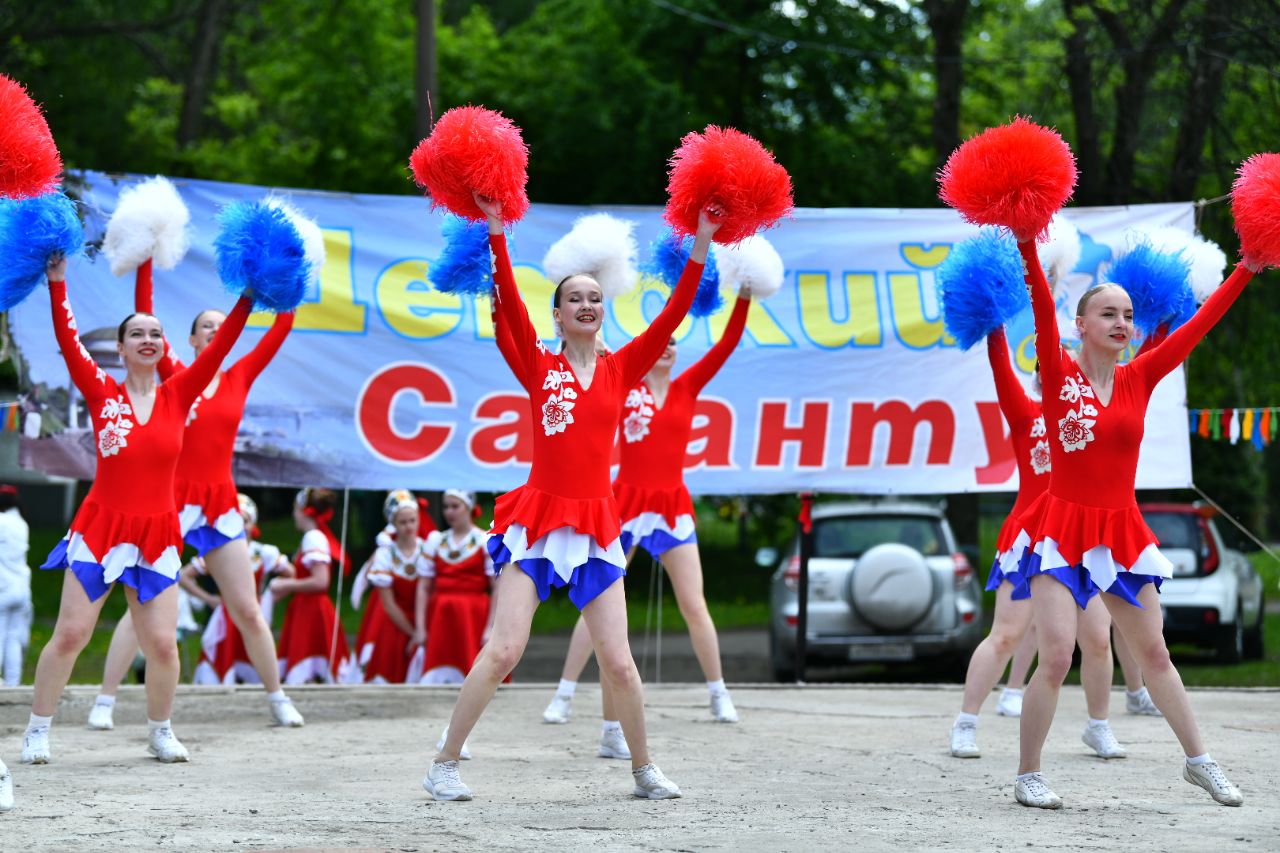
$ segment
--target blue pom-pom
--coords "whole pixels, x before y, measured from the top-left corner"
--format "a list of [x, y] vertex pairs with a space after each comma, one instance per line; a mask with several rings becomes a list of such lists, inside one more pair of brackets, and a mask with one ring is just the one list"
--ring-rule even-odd
[[1135, 326], [1148, 336], [1165, 323], [1170, 324], [1170, 331], [1194, 314], [1195, 299], [1190, 286], [1190, 263], [1178, 253], [1158, 252], [1150, 244], [1140, 243], [1113, 263], [1106, 274], [1107, 281], [1125, 288], [1133, 304]]
[[1013, 240], [994, 229], [984, 229], [978, 236], [955, 245], [944, 262], [937, 269], [935, 275], [938, 298], [942, 309], [945, 328], [961, 348], [967, 350], [1021, 312], [1029, 305], [1021, 257]]
[[458, 294], [489, 295], [493, 286], [492, 269], [492, 259], [487, 225], [484, 221], [473, 222], [451, 214], [446, 216], [442, 228], [445, 245], [440, 255], [430, 266], [428, 278], [432, 285], [441, 293]]
[[[694, 241], [694, 237], [679, 238], [668, 228], [652, 243], [650, 260], [642, 267], [643, 272], [662, 281], [674, 290], [677, 285], [691, 254]], [[725, 307], [721, 292], [719, 272], [715, 259], [714, 251], [710, 251], [689, 314], [695, 317], [704, 317], [712, 315]]]
[[0, 310], [8, 310], [21, 302], [43, 282], [49, 262], [57, 256], [71, 257], [80, 253], [84, 243], [83, 227], [77, 215], [75, 204], [61, 192], [52, 192], [22, 200], [0, 199]]
[[303, 239], [283, 209], [260, 202], [238, 202], [225, 207], [216, 218], [222, 229], [214, 242], [218, 274], [226, 288], [237, 295], [251, 289], [257, 308], [277, 312], [292, 311], [303, 301], [312, 275], [311, 263], [307, 259]]

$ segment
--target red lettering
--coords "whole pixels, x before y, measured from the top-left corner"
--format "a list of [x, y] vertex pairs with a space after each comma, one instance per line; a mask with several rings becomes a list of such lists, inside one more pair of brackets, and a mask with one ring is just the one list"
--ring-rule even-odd
[[388, 365], [370, 376], [358, 395], [356, 403], [356, 421], [357, 433], [369, 451], [382, 460], [393, 465], [413, 465], [427, 462], [445, 448], [454, 430], [454, 424], [434, 424], [421, 419], [411, 432], [402, 432], [396, 427], [395, 408], [402, 394], [415, 394], [421, 406], [455, 406], [456, 396], [445, 374], [424, 363], [402, 362]]
[[790, 402], [782, 400], [762, 400], [759, 407], [758, 428], [753, 467], [782, 468], [783, 447], [789, 443], [799, 444], [797, 468], [820, 468], [825, 467], [827, 436], [831, 402], [824, 400], [801, 400], [801, 421], [799, 425], [791, 425], [789, 415]]
[[944, 465], [950, 463], [955, 433], [955, 417], [949, 405], [941, 400], [927, 400], [915, 408], [900, 400], [889, 400], [882, 403], [854, 402], [851, 408], [849, 438], [845, 462], [846, 467], [869, 467], [876, 428], [881, 423], [887, 424], [889, 429], [889, 444], [885, 465], [909, 465], [913, 454], [916, 431], [921, 424], [926, 423], [930, 426], [930, 439], [926, 465]]
[[987, 453], [988, 463], [975, 469], [976, 483], [980, 485], [998, 484], [1007, 482], [1012, 476], [1016, 468], [1015, 452], [1010, 439], [1010, 432], [997, 402], [978, 402], [976, 405]]
[[684, 461], [685, 470], [708, 468], [732, 469], [735, 412], [731, 405], [725, 400], [703, 396], [696, 399], [694, 415]]
[[514, 392], [498, 392], [486, 396], [477, 403], [472, 415], [473, 421], [483, 424], [472, 432], [468, 444], [469, 453], [476, 463], [484, 466], [531, 465], [533, 450], [532, 418], [528, 396]]

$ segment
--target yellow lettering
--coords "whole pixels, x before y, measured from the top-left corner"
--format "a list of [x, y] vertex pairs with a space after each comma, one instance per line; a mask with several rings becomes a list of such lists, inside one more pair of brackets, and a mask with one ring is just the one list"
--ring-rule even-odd
[[555, 289], [555, 283], [550, 282], [538, 268], [523, 264], [518, 264], [513, 267], [514, 276], [533, 325], [539, 337], [544, 340], [550, 340], [556, 338], [552, 313], [552, 301]]
[[900, 250], [901, 255], [908, 264], [918, 269], [931, 269], [940, 265], [948, 256], [952, 248], [950, 244], [931, 245], [927, 248], [922, 244], [905, 243], [901, 245]]
[[1015, 355], [1015, 362], [1019, 370], [1029, 374], [1033, 372], [1036, 364], [1035, 343], [1035, 333], [1027, 336], [1017, 343], [1014, 351]]
[[[356, 301], [352, 257], [353, 235], [351, 229], [324, 229], [326, 262], [322, 270], [317, 301], [304, 301], [296, 310], [294, 329], [343, 333], [361, 333], [366, 329], [367, 306]], [[270, 326], [274, 319], [273, 315], [260, 311], [251, 318], [250, 325], [257, 327]]]
[[[846, 273], [843, 278], [843, 294], [836, 298], [828, 274], [823, 271], [797, 274], [802, 325], [809, 338], [819, 347], [833, 349], [849, 346], [879, 346], [882, 342], [881, 319], [877, 300], [875, 275], [871, 273]], [[836, 319], [836, 307], [841, 308], [842, 319]]]
[[375, 300], [387, 325], [397, 333], [405, 337], [421, 340], [447, 335], [454, 331], [461, 321], [462, 301], [460, 296], [438, 292], [427, 279], [428, 262], [420, 259], [407, 259], [388, 267], [379, 276], [375, 284]]
[[[747, 332], [759, 346], [792, 346], [794, 342], [764, 305], [759, 300], [753, 300], [748, 312], [746, 327]], [[727, 308], [708, 318], [709, 327], [713, 342], [722, 336], [728, 323], [732, 307], [737, 297], [737, 293], [726, 290], [722, 293]]]
[[899, 338], [906, 346], [917, 349], [926, 349], [940, 344], [944, 346], [955, 346], [955, 340], [947, 334], [939, 311], [934, 310], [940, 319], [930, 320], [925, 317], [924, 293], [920, 273], [890, 273], [888, 277], [893, 318]]
[[[612, 309], [614, 320], [626, 335], [628, 340], [633, 339], [645, 331], [651, 324], [651, 318], [647, 317], [645, 309], [646, 305], [652, 306], [652, 314], [655, 318], [670, 297], [671, 289], [659, 279], [643, 275], [639, 284], [631, 293], [613, 300]], [[692, 318], [686, 316], [675, 332], [676, 340], [684, 340], [692, 327]]]

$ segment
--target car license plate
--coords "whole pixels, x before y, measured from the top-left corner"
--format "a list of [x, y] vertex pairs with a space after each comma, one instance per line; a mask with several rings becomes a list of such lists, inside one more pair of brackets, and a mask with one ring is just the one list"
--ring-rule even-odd
[[848, 659], [852, 661], [873, 660], [882, 660], [905, 661], [912, 660], [914, 656], [913, 648], [910, 644], [900, 643], [898, 644], [859, 645], [851, 646], [848, 651]]

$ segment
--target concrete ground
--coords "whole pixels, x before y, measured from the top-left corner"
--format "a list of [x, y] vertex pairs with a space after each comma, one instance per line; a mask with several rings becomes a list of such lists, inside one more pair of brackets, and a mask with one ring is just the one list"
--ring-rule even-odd
[[432, 803], [419, 784], [455, 697], [453, 689], [420, 687], [300, 688], [291, 691], [309, 723], [301, 731], [271, 728], [260, 690], [182, 687], [173, 717], [177, 732], [192, 751], [192, 763], [165, 767], [146, 756], [143, 690], [124, 688], [112, 733], [84, 729], [93, 688], [69, 689], [53, 729], [54, 762], [37, 768], [17, 764], [31, 689], [0, 689], [0, 753], [14, 774], [18, 807], [0, 818], [0, 849], [7, 851], [75, 851], [355, 849], [412, 851], [647, 850], [679, 851], [972, 850], [1269, 850], [1280, 840], [1280, 801], [1274, 784], [1280, 757], [1280, 691], [1195, 691], [1192, 696], [1207, 742], [1247, 797], [1243, 808], [1223, 808], [1181, 779], [1179, 747], [1163, 720], [1115, 714], [1112, 725], [1131, 757], [1103, 763], [1078, 741], [1086, 714], [1080, 689], [1067, 687], [1046, 751], [1045, 772], [1068, 806], [1058, 813], [1018, 807], [1010, 793], [1017, 751], [1017, 721], [984, 714], [979, 733], [983, 759], [953, 760], [947, 750], [948, 730], [961, 698], [958, 686], [734, 686], [741, 724], [711, 723], [702, 685], [652, 685], [647, 691], [649, 729], [656, 761], [684, 790], [684, 799], [656, 803], [633, 799], [627, 763], [596, 758], [598, 692], [593, 684], [581, 686], [572, 723], [553, 727], [540, 722], [550, 686], [519, 683], [501, 690], [470, 740], [475, 759], [463, 764], [463, 778], [477, 794], [471, 803]]

